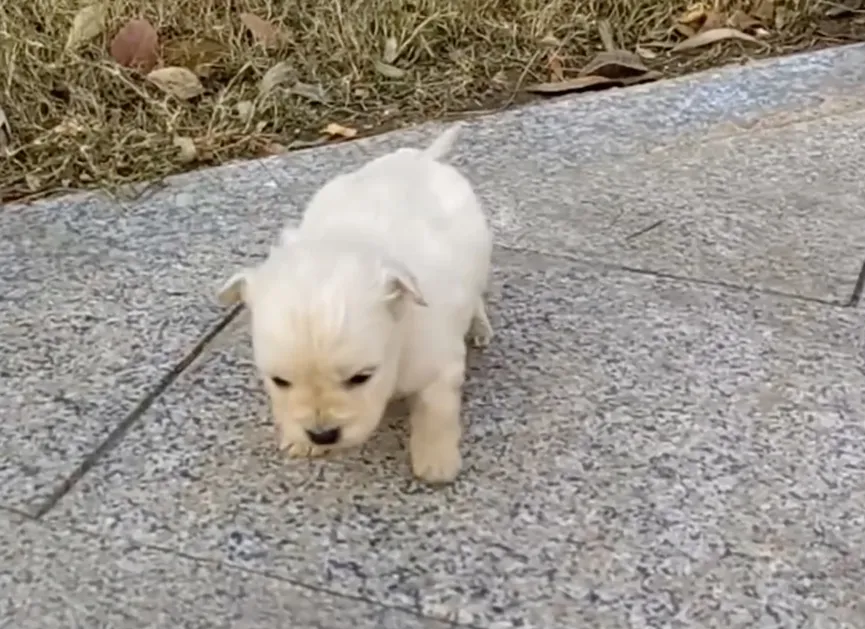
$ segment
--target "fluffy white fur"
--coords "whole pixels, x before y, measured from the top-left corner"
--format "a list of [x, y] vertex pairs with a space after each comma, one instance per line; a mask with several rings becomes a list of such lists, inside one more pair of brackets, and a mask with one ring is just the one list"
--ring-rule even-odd
[[414, 475], [430, 483], [452, 482], [460, 471], [461, 401], [467, 338], [476, 345], [485, 346], [493, 335], [482, 298], [488, 284], [493, 236], [471, 185], [454, 167], [440, 161], [450, 149], [459, 129], [454, 125], [425, 150], [403, 148], [371, 161], [358, 170], [335, 177], [312, 197], [299, 227], [288, 226], [261, 266], [240, 271], [225, 283], [219, 295], [224, 304], [242, 300], [250, 311], [254, 358], [267, 390], [283, 448], [292, 456], [316, 456], [330, 449], [355, 446], [367, 440], [378, 426], [389, 400], [406, 397], [410, 405], [410, 457]]

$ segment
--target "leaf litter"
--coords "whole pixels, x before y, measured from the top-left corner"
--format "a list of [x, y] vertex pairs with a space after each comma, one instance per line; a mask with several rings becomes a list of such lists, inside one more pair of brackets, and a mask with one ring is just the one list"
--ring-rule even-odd
[[[620, 87], [732, 62], [805, 49], [840, 40], [819, 34], [820, 22], [829, 19], [850, 23], [844, 39], [865, 31], [856, 21], [859, 11], [830, 18], [823, 0], [801, 0], [793, 4], [769, 0], [671, 0], [607, 0], [573, 4], [570, 0], [521, 0], [519, 16], [505, 3], [416, 0], [410, 10], [401, 10], [388, 0], [335, 0], [329, 4], [308, 0], [243, 0], [241, 13], [215, 0], [123, 0], [109, 3], [90, 0], [34, 0], [8, 3], [0, 14], [0, 28], [10, 44], [0, 49], [0, 74], [7, 78], [0, 100], [15, 128], [0, 124], [0, 138], [14, 149], [0, 165], [2, 200], [45, 195], [62, 188], [108, 187], [158, 178], [200, 163], [216, 164], [344, 139], [425, 119], [472, 110], [489, 110], [547, 95]], [[267, 98], [260, 98], [262, 78], [281, 62], [294, 70], [275, 82]], [[718, 29], [733, 29], [747, 38]]]

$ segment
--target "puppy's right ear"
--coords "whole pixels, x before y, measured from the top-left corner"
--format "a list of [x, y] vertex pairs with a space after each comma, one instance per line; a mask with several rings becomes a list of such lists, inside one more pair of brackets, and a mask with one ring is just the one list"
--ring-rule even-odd
[[251, 269], [243, 269], [235, 274], [223, 284], [217, 294], [217, 298], [220, 303], [225, 306], [232, 306], [240, 302], [246, 303], [248, 291], [248, 284], [251, 274]]

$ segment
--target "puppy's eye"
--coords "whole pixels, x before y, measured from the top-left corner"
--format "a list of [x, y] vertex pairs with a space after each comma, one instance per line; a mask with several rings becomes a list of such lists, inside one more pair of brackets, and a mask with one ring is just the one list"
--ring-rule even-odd
[[346, 386], [353, 387], [359, 386], [364, 384], [372, 377], [372, 373], [368, 372], [364, 372], [362, 373], [358, 373], [354, 375], [345, 382]]
[[280, 377], [275, 376], [271, 378], [273, 384], [280, 388], [287, 388], [291, 386], [290, 382]]

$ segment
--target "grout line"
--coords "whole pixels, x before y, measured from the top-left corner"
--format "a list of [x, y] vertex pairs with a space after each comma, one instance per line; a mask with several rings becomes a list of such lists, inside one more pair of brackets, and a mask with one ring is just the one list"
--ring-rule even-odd
[[201, 564], [210, 564], [288, 584], [295, 587], [317, 593], [367, 604], [385, 610], [397, 611], [420, 619], [432, 621], [450, 627], [457, 627], [461, 629], [481, 629], [475, 625], [463, 624], [447, 619], [427, 615], [416, 610], [405, 607], [389, 605], [360, 595], [346, 594], [270, 572], [238, 565], [224, 560], [201, 557], [170, 548], [147, 543], [140, 543], [130, 539], [130, 543], [137, 547], [178, 557]]
[[110, 544], [127, 545], [139, 550], [148, 550], [162, 554], [180, 558], [200, 565], [204, 564], [223, 567], [229, 570], [261, 577], [270, 580], [277, 581], [312, 592], [363, 603], [380, 609], [399, 612], [424, 620], [432, 621], [448, 627], [463, 629], [482, 629], [476, 625], [462, 624], [455, 621], [427, 615], [410, 608], [390, 605], [359, 595], [346, 594], [263, 570], [243, 566], [219, 559], [198, 556], [171, 548], [138, 541], [125, 535], [118, 537], [107, 537], [88, 529], [71, 524], [66, 527], [60, 527], [43, 521], [39, 522], [33, 515], [21, 514], [32, 523], [52, 532], [71, 532], [87, 538]]
[[864, 261], [855, 284], [850, 298], [846, 304], [843, 304], [847, 307], [856, 307], [860, 303], [863, 293], [863, 289], [865, 289], [865, 263]]
[[209, 343], [225, 329], [237, 316], [242, 308], [242, 304], [237, 304], [228, 315], [218, 321], [194, 346], [156, 385], [138, 404], [76, 468], [52, 493], [38, 508], [31, 517], [38, 520], [51, 510], [95, 464], [121, 440], [133, 425], [152, 405], [155, 401], [203, 352]]
[[857, 303], [865, 287], [865, 264], [863, 264], [853, 297], [849, 302], [843, 302], [799, 295], [771, 289], [763, 289], [751, 286], [745, 286], [717, 280], [703, 279], [669, 273], [587, 258], [565, 253], [556, 253], [543, 250], [530, 249], [505, 245], [497, 244], [497, 248], [516, 253], [538, 255], [563, 260], [574, 263], [582, 264], [588, 267], [600, 268], [639, 275], [649, 276], [705, 286], [713, 286], [737, 292], [764, 294], [770, 296], [833, 307], [848, 307]]

